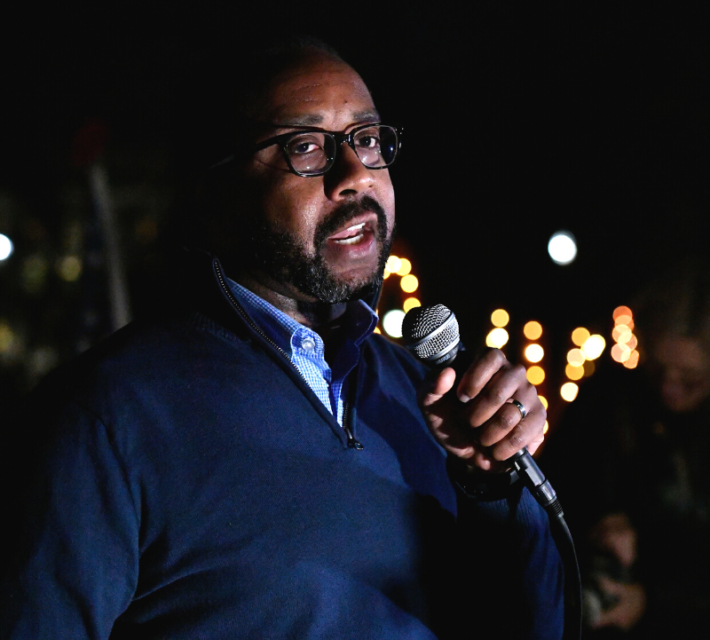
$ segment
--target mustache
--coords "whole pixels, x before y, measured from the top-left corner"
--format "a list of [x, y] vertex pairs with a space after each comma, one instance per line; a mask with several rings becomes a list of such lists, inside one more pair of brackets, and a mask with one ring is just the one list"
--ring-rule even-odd
[[316, 250], [324, 246], [327, 238], [353, 219], [360, 215], [371, 212], [377, 215], [377, 227], [375, 231], [376, 238], [382, 242], [388, 237], [387, 221], [384, 209], [375, 199], [369, 196], [364, 196], [361, 200], [345, 203], [334, 210], [319, 224], [315, 234], [314, 243]]

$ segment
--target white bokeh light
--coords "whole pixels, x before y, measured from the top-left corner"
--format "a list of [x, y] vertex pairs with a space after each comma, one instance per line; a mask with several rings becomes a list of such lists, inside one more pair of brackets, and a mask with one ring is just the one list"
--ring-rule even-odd
[[548, 243], [548, 252], [551, 258], [556, 264], [563, 265], [567, 265], [574, 261], [577, 254], [577, 249], [576, 242], [573, 235], [566, 231], [558, 231], [552, 235]]
[[4, 234], [0, 234], [0, 261], [6, 260], [12, 254], [14, 249], [12, 241]]
[[384, 316], [382, 322], [384, 331], [390, 336], [394, 338], [402, 338], [402, 324], [405, 314], [403, 310], [396, 309], [387, 312]]

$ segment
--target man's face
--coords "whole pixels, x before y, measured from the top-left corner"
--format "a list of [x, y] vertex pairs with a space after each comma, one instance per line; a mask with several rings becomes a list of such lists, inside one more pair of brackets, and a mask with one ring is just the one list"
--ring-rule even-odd
[[[334, 166], [323, 176], [304, 178], [291, 173], [278, 144], [256, 152], [246, 167], [247, 194], [240, 204], [246, 209], [235, 214], [253, 216], [247, 226], [251, 230], [250, 275], [276, 292], [298, 300], [339, 302], [350, 298], [367, 285], [378, 284], [389, 250], [394, 222], [394, 195], [388, 169], [371, 170], [362, 165], [352, 148], [344, 143], [338, 150]], [[358, 125], [380, 121], [372, 100], [362, 80], [348, 65], [318, 55], [276, 77], [259, 109], [258, 117], [265, 125], [255, 138], [256, 143], [277, 135], [309, 128], [346, 133]]]
[[652, 346], [650, 357], [650, 368], [660, 392], [662, 403], [673, 412], [695, 411], [710, 394], [710, 365], [707, 361], [706, 352], [699, 340], [670, 334], [660, 337]]

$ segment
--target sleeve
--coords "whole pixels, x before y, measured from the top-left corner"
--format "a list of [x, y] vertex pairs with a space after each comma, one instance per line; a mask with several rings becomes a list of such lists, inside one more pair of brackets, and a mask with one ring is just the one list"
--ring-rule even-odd
[[463, 570], [471, 576], [465, 599], [477, 599], [480, 605], [475, 610], [485, 612], [485, 618], [470, 623], [480, 637], [551, 640], [562, 638], [564, 630], [564, 572], [562, 558], [554, 539], [547, 514], [521, 482], [508, 483], [502, 477], [500, 486], [495, 486], [488, 492], [469, 492], [461, 483], [454, 481], [458, 503], [458, 532], [460, 553], [465, 565]]
[[12, 517], [5, 522], [14, 541], [6, 549], [0, 593], [0, 637], [8, 640], [34, 638], [104, 639], [109, 637], [114, 621], [128, 606], [136, 587], [138, 572], [140, 516], [139, 503], [117, 451], [116, 443], [101, 420], [76, 405], [70, 404], [60, 411], [58, 418], [36, 425], [31, 420], [15, 424], [12, 443], [7, 441], [3, 454], [11, 462], [12, 474], [3, 488]]

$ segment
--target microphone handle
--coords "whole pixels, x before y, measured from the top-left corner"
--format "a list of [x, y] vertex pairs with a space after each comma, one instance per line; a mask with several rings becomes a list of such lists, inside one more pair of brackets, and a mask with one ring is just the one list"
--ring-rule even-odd
[[559, 519], [563, 517], [563, 512], [555, 491], [538, 466], [526, 447], [525, 447], [509, 458], [519, 475], [530, 492], [544, 509]]

